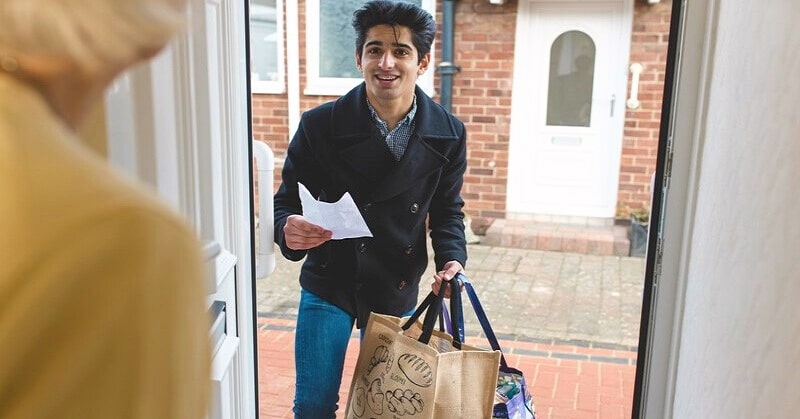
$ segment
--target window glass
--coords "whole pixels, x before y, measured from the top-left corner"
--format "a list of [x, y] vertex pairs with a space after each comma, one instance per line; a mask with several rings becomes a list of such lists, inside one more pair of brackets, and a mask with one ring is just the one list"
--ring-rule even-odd
[[[364, 4], [366, 0], [307, 0], [307, 22], [306, 26], [307, 44], [308, 83], [305, 90], [305, 94], [337, 95], [342, 94], [361, 81], [362, 77], [355, 66], [355, 32], [352, 26], [353, 12]], [[436, 67], [431, 67], [417, 82], [428, 94], [433, 94], [433, 75]], [[406, 2], [416, 4], [433, 14], [435, 10], [435, 0], [406, 0]]]
[[355, 33], [351, 23], [353, 11], [359, 8], [365, 2], [362, 0], [320, 0], [319, 23], [320, 32], [319, 65], [319, 77], [353, 78], [360, 77], [355, 65], [353, 53], [355, 49]]
[[569, 31], [560, 35], [553, 43], [551, 49], [548, 94], [547, 125], [554, 126], [567, 126], [590, 127], [595, 59], [595, 45], [591, 38], [585, 33], [578, 31]]
[[268, 85], [272, 82], [282, 84], [282, 78], [281, 35], [279, 30], [276, 0], [250, 0], [250, 40], [251, 62], [251, 75], [255, 91], [258, 87]]

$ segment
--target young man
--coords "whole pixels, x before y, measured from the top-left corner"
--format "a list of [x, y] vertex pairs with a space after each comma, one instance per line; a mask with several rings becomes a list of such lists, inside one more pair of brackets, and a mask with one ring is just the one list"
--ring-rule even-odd
[[[466, 132], [463, 124], [416, 87], [416, 79], [428, 69], [436, 24], [429, 13], [410, 3], [380, 0], [368, 2], [354, 13], [353, 26], [356, 33], [355, 62], [365, 81], [341, 98], [306, 112], [290, 145], [282, 174], [282, 183], [274, 198], [276, 242], [286, 258], [296, 261], [306, 257], [299, 277], [302, 288], [296, 331], [296, 373], [295, 418], [335, 418], [344, 358], [354, 321], [359, 329], [364, 327], [371, 311], [399, 316], [411, 313], [416, 305], [420, 279], [428, 263], [426, 235], [429, 228], [436, 266], [433, 290], [463, 269], [467, 256], [460, 191], [466, 166]], [[331, 241], [331, 232], [309, 222], [303, 217], [298, 192], [298, 181], [322, 201], [335, 202], [349, 191], [374, 237]]]

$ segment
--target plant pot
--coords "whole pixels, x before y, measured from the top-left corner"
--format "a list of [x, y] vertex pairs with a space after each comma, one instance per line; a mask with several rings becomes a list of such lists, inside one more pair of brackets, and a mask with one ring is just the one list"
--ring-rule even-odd
[[638, 220], [634, 217], [631, 217], [631, 221], [629, 233], [629, 239], [630, 243], [629, 254], [631, 256], [642, 257], [646, 256], [649, 222], [643, 222]]

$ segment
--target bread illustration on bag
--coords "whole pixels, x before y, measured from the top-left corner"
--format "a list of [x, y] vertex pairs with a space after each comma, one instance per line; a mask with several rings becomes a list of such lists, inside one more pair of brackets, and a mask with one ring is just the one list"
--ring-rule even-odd
[[392, 412], [402, 416], [413, 415], [422, 412], [424, 405], [421, 395], [410, 390], [395, 389], [394, 391], [387, 391], [386, 394], [387, 407]]
[[389, 370], [392, 360], [391, 354], [386, 346], [381, 345], [376, 348], [374, 353], [371, 359], [366, 371], [367, 375], [371, 374], [374, 368], [383, 363], [384, 363], [382, 374]]
[[365, 393], [364, 388], [360, 387], [355, 390], [354, 404], [353, 402], [352, 411], [356, 417], [360, 417], [364, 414], [366, 407], [366, 402], [367, 402]]
[[384, 396], [383, 392], [381, 388], [381, 379], [375, 379], [371, 384], [367, 392], [366, 398], [368, 407], [375, 413], [379, 415], [383, 413], [383, 404]]
[[429, 387], [433, 382], [433, 377], [431, 368], [425, 360], [416, 355], [407, 353], [402, 355], [397, 359], [397, 364], [400, 369], [411, 382], [416, 385], [422, 387]]

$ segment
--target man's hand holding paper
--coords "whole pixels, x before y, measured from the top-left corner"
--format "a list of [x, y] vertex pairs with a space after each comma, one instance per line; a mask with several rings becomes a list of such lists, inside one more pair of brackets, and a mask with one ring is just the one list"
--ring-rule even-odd
[[303, 184], [298, 183], [299, 195], [305, 220], [328, 231], [332, 234], [330, 238], [334, 240], [361, 237], [372, 237], [372, 234], [350, 194], [346, 192], [337, 202], [331, 203], [317, 201]]
[[332, 238], [332, 232], [310, 222], [306, 218], [301, 215], [292, 215], [287, 218], [284, 228], [284, 239], [288, 248], [295, 250], [306, 250], [317, 247]]

